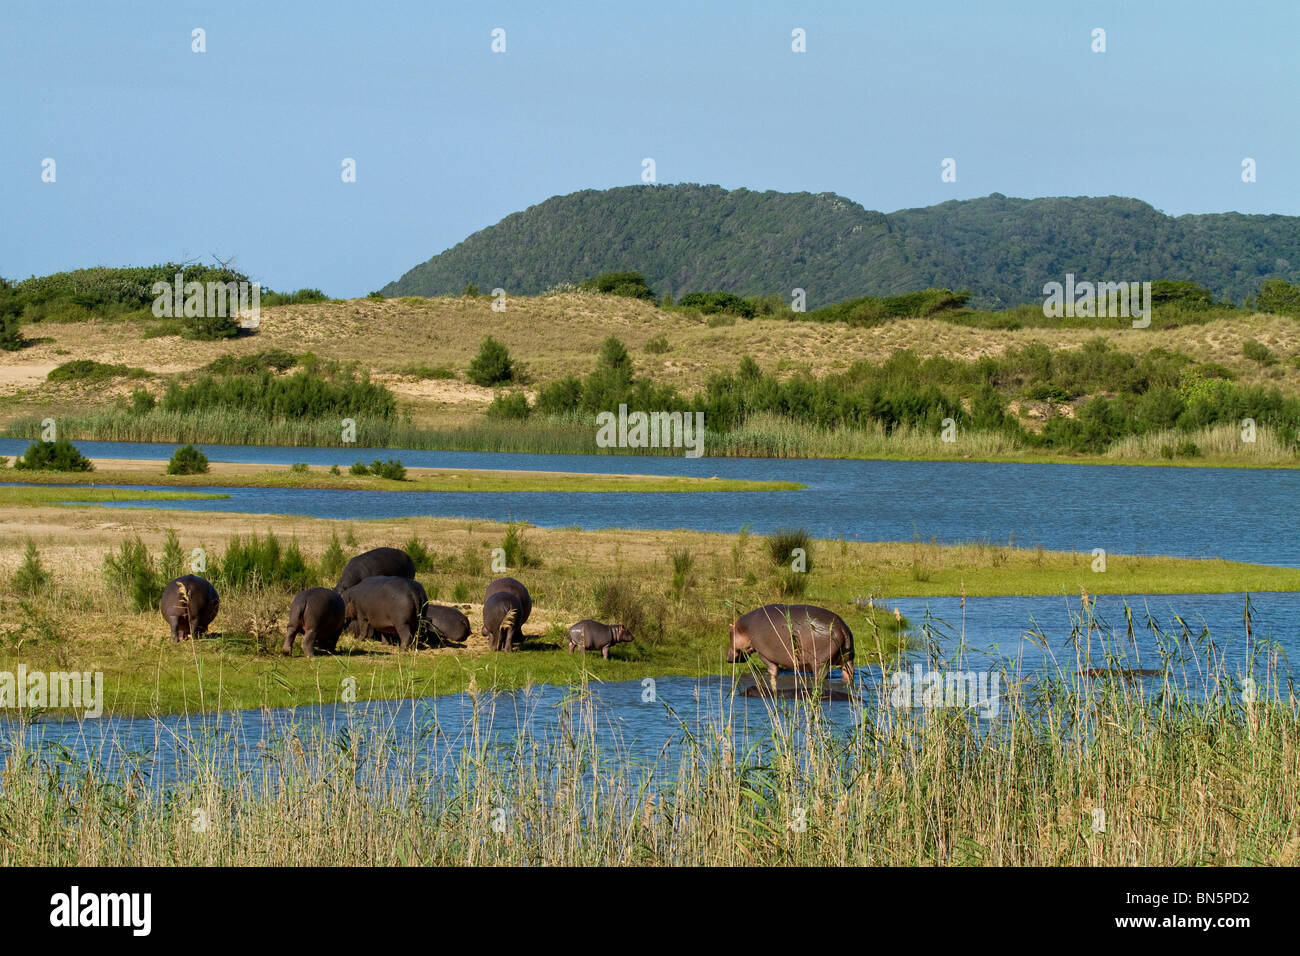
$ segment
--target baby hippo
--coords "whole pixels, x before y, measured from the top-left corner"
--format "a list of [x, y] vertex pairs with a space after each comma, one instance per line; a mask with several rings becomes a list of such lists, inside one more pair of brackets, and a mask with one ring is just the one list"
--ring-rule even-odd
[[613, 644], [633, 641], [633, 637], [623, 625], [609, 625], [585, 618], [569, 628], [570, 654], [576, 649], [589, 650], [600, 650], [604, 659], [608, 660], [610, 648]]
[[303, 634], [303, 649], [306, 657], [313, 657], [317, 651], [332, 653], [336, 650], [338, 638], [344, 626], [345, 601], [334, 589], [316, 587], [301, 591], [293, 600], [290, 608], [283, 653], [290, 656], [296, 635]]

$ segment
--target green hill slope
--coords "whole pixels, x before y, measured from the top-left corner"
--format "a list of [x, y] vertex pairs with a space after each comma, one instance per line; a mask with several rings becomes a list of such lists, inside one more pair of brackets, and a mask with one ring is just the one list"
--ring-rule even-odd
[[1137, 200], [1118, 197], [1015, 199], [999, 195], [883, 214], [832, 193], [779, 193], [694, 185], [663, 185], [587, 190], [553, 198], [508, 217], [416, 267], [382, 290], [387, 295], [456, 295], [470, 282], [486, 291], [499, 286], [514, 294], [532, 294], [608, 271], [640, 270], [658, 293], [723, 290], [747, 296], [806, 289], [810, 308], [859, 295], [892, 295], [933, 286], [971, 290], [974, 305], [992, 307], [1042, 301], [1042, 285], [1072, 271], [1077, 277], [1115, 281], [1167, 278], [1196, 280], [1222, 297], [1242, 303], [1266, 277], [1300, 281], [1300, 217], [1223, 214], [1170, 217]]

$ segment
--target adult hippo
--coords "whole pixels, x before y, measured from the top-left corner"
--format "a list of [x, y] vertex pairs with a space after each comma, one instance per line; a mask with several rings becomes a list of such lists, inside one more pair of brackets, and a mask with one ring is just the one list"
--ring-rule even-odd
[[778, 671], [782, 668], [816, 673], [819, 680], [832, 665], [841, 665], [843, 683], [850, 685], [853, 678], [854, 645], [852, 633], [841, 617], [829, 610], [817, 606], [773, 604], [761, 607], [740, 617], [731, 627], [731, 646], [727, 655], [728, 662], [735, 663], [755, 652], [766, 664], [774, 693]]
[[464, 643], [473, 631], [468, 619], [458, 608], [430, 603], [425, 606], [423, 614], [429, 633], [445, 643]]
[[164, 590], [161, 600], [161, 613], [169, 625], [173, 642], [177, 642], [184, 638], [195, 638], [203, 636], [219, 610], [220, 600], [216, 589], [204, 578], [194, 575], [186, 575], [170, 581]]
[[485, 592], [485, 602], [498, 592], [507, 592], [512, 594], [517, 598], [520, 605], [520, 616], [516, 624], [521, 626], [528, 621], [532, 608], [532, 603], [530, 595], [526, 587], [516, 579], [508, 577], [503, 577], [495, 580], [489, 584]]
[[416, 572], [412, 559], [403, 550], [387, 547], [380, 547], [363, 553], [353, 558], [346, 564], [335, 590], [341, 593], [369, 577], [392, 576], [413, 580]]
[[508, 590], [499, 590], [488, 597], [483, 606], [483, 618], [482, 635], [488, 639], [489, 648], [494, 651], [512, 651], [516, 642], [522, 643], [521, 621], [526, 616], [521, 602], [516, 594]]
[[409, 649], [419, 637], [423, 609], [427, 602], [425, 590], [418, 582], [399, 576], [370, 576], [344, 591], [341, 596], [345, 604], [344, 625], [353, 625], [358, 636], [364, 638], [376, 636], [396, 639], [402, 649]]
[[346, 606], [344, 601], [337, 591], [321, 587], [314, 587], [299, 592], [292, 601], [283, 649], [283, 654], [290, 655], [296, 635], [303, 634], [303, 650], [306, 657], [314, 657], [317, 650], [333, 653], [337, 646], [338, 637], [343, 629]]
[[633, 641], [633, 637], [624, 625], [609, 625], [585, 618], [569, 628], [569, 653], [580, 648], [585, 651], [590, 650], [600, 650], [604, 659], [608, 660], [610, 648], [613, 644]]

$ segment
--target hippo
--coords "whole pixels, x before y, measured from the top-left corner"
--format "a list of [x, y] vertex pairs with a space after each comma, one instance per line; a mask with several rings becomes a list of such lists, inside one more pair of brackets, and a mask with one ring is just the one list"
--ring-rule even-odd
[[850, 685], [853, 678], [854, 645], [852, 633], [842, 618], [827, 609], [815, 606], [772, 604], [749, 612], [736, 620], [731, 629], [731, 646], [727, 655], [727, 662], [735, 663], [755, 652], [766, 664], [774, 693], [779, 668], [817, 673], [819, 681], [831, 665], [841, 665], [844, 685]]
[[369, 577], [384, 576], [394, 576], [414, 580], [416, 572], [412, 559], [402, 550], [386, 547], [380, 547], [363, 553], [353, 558], [346, 564], [335, 590], [341, 593]]
[[344, 627], [345, 601], [334, 589], [314, 587], [299, 592], [292, 601], [283, 649], [283, 654], [290, 655], [297, 635], [302, 633], [304, 656], [313, 658], [317, 650], [333, 653], [336, 649], [338, 637]]
[[503, 650], [507, 652], [512, 651], [516, 642], [522, 642], [520, 623], [524, 616], [522, 603], [512, 591], [500, 590], [487, 598], [483, 606], [483, 618], [482, 635], [488, 638], [489, 648], [494, 651]]
[[578, 622], [569, 629], [569, 653], [579, 648], [585, 650], [600, 650], [604, 659], [608, 660], [611, 644], [633, 641], [633, 637], [623, 625], [607, 625], [587, 618]]
[[469, 620], [461, 611], [454, 607], [430, 603], [425, 606], [423, 614], [430, 635], [434, 635], [443, 642], [464, 643], [472, 632]]
[[362, 638], [378, 636], [397, 639], [402, 649], [409, 649], [420, 636], [423, 608], [428, 602], [424, 587], [417, 582], [400, 576], [371, 576], [344, 591], [340, 596], [345, 603], [344, 624], [355, 624], [355, 632]]
[[519, 601], [521, 613], [517, 623], [520, 627], [529, 619], [532, 608], [531, 597], [526, 587], [516, 579], [504, 577], [495, 580], [489, 584], [485, 592], [485, 602], [495, 594], [499, 592], [508, 592], [514, 594]]
[[219, 594], [209, 581], [196, 575], [186, 575], [170, 581], [164, 590], [161, 600], [161, 613], [170, 626], [172, 640], [177, 642], [183, 638], [196, 638], [204, 635], [208, 627], [217, 615], [220, 604]]

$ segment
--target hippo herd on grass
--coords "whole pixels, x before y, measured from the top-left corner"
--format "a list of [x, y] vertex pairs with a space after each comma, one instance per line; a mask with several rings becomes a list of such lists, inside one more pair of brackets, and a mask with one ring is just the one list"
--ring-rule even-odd
[[[312, 587], [297, 593], [291, 604], [282, 653], [291, 654], [296, 637], [302, 635], [304, 656], [335, 652], [340, 634], [346, 629], [361, 638], [378, 638], [407, 650], [419, 642], [463, 645], [472, 632], [469, 620], [458, 608], [432, 603], [415, 577], [414, 563], [404, 551], [381, 546], [349, 560], [335, 588]], [[854, 638], [843, 618], [828, 609], [810, 605], [770, 604], [745, 613], [732, 624], [728, 663], [740, 662], [753, 653], [765, 663], [773, 689], [780, 669], [810, 672], [822, 676], [833, 666], [840, 666], [845, 686], [853, 682]], [[528, 589], [515, 578], [503, 577], [490, 582], [485, 592], [480, 633], [487, 638], [490, 650], [510, 652], [522, 641], [522, 629], [533, 609]], [[174, 641], [202, 636], [219, 612], [220, 598], [212, 583], [191, 573], [169, 582], [162, 596], [161, 609]], [[586, 619], [569, 627], [569, 651], [599, 651], [606, 660], [612, 645], [633, 640], [626, 627]]]

